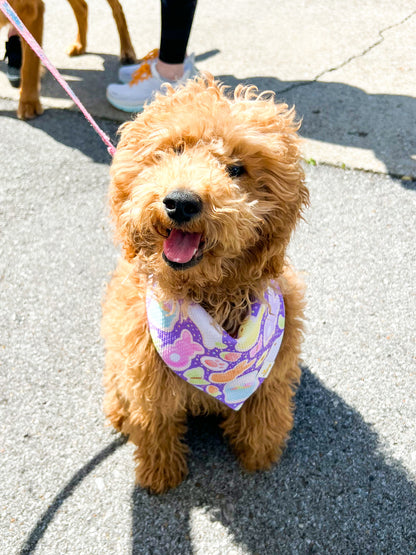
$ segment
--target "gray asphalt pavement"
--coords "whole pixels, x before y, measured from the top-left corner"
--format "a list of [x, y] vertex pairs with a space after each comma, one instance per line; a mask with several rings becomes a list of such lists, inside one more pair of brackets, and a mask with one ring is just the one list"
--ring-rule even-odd
[[[416, 1], [312, 2], [301, 0], [228, 3], [200, 0], [190, 43], [200, 69], [210, 71], [232, 87], [241, 81], [276, 91], [278, 98], [295, 104], [303, 122], [304, 152], [312, 205], [292, 242], [290, 256], [307, 281], [307, 326], [294, 430], [281, 463], [269, 472], [250, 475], [242, 472], [212, 418], [191, 420], [188, 437], [191, 448], [189, 477], [178, 489], [156, 498], [134, 486], [133, 448], [106, 426], [102, 411], [103, 346], [100, 337], [101, 299], [119, 254], [113, 245], [107, 209], [110, 158], [104, 146], [49, 75], [42, 79], [43, 116], [27, 124], [15, 118], [17, 92], [9, 86], [0, 63], [0, 387], [0, 554], [186, 555], [367, 554], [406, 555], [416, 553], [416, 351], [415, 347], [416, 219]], [[105, 85], [116, 79], [118, 41], [107, 3], [90, 0], [89, 54], [69, 60], [63, 52], [76, 34], [69, 3], [46, 1], [45, 50], [112, 139], [125, 115], [112, 109], [105, 100]], [[158, 45], [158, 7], [150, 3], [122, 0], [138, 55]]]
[[[303, 351], [303, 378], [297, 397], [296, 425], [281, 463], [270, 472], [248, 475], [242, 472], [211, 418], [190, 422], [190, 477], [176, 490], [157, 498], [134, 487], [132, 448], [106, 428], [101, 408], [103, 349], [99, 334], [100, 300], [118, 254], [112, 243], [106, 207], [109, 155], [79, 114], [53, 109], [29, 125], [14, 119], [12, 101], [0, 103], [2, 177], [0, 205], [0, 362], [1, 553], [78, 554], [205, 554], [368, 553], [407, 554], [416, 552], [416, 443], [415, 439], [416, 375], [414, 342], [415, 284], [415, 183], [386, 176], [321, 166], [307, 166], [312, 205], [292, 244], [291, 256], [308, 283], [307, 335]], [[114, 136], [117, 124], [101, 121], [106, 131]]]

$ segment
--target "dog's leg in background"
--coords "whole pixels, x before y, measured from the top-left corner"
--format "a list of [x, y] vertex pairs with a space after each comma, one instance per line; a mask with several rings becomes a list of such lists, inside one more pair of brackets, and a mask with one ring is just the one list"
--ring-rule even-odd
[[[40, 61], [38, 57], [22, 38], [22, 44], [23, 58], [21, 72], [21, 90], [17, 114], [20, 119], [30, 119], [43, 113], [39, 98], [40, 80]], [[23, 4], [19, 10], [18, 14], [30, 32], [38, 43], [42, 45], [43, 29], [44, 5], [42, 0], [28, 1]]]
[[[175, 414], [164, 415], [162, 411], [156, 409], [151, 412], [151, 418], [147, 417], [144, 423], [142, 414], [137, 416], [142, 419], [140, 424], [126, 426], [129, 438], [137, 447], [135, 452], [136, 468], [136, 483], [154, 493], [162, 493], [179, 485], [188, 473], [186, 458], [189, 449], [183, 441], [186, 430], [186, 415], [185, 411]], [[135, 415], [133, 410], [129, 417], [130, 422], [135, 420]]]
[[123, 10], [118, 0], [107, 0], [112, 10], [117, 27], [120, 39], [120, 60], [122, 64], [133, 64], [137, 62], [135, 52], [132, 44], [127, 25]]
[[74, 12], [75, 17], [77, 22], [78, 30], [76, 38], [74, 43], [68, 48], [67, 52], [69, 56], [75, 56], [83, 54], [85, 52], [87, 43], [88, 15], [88, 8], [87, 4], [85, 0], [68, 0]]

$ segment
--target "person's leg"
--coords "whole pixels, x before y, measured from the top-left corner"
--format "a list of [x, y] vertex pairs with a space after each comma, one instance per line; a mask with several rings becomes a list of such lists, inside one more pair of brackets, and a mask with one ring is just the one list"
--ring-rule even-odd
[[143, 58], [136, 64], [123, 66], [119, 69], [118, 78], [123, 83], [130, 83], [135, 73], [144, 62], [150, 62], [157, 59], [157, 72], [165, 79], [174, 81], [181, 77], [187, 69], [191, 69], [191, 76], [195, 75], [194, 60], [192, 56], [188, 57], [186, 51], [195, 12], [197, 0], [161, 0], [161, 32], [160, 49], [153, 50]]
[[184, 62], [188, 42], [191, 30], [196, 7], [197, 0], [161, 0], [161, 35], [159, 57], [156, 67], [160, 75], [164, 78], [171, 80], [176, 80], [183, 76], [184, 70]]
[[163, 85], [168, 81], [175, 87], [196, 75], [193, 56], [186, 57], [186, 51], [195, 11], [197, 0], [161, 0], [161, 9], [162, 13], [160, 51], [150, 53], [142, 63], [135, 66], [126, 66], [119, 71], [119, 78], [125, 84], [110, 84], [107, 88], [107, 98], [114, 107], [127, 112], [136, 112], [141, 110], [146, 102], [152, 101], [156, 92], [163, 90]]

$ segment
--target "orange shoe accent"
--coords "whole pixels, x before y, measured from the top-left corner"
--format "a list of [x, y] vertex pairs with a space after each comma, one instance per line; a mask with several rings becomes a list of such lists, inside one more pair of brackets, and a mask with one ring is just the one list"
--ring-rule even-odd
[[144, 61], [148, 61], [156, 59], [159, 55], [159, 49], [155, 48], [149, 52], [142, 58], [141, 59], [142, 63]]
[[[138, 83], [138, 82], [146, 79], [151, 76], [150, 68], [149, 64], [144, 62], [151, 61], [159, 57], [159, 49], [155, 48], [146, 54], [141, 60], [141, 64], [139, 68], [135, 71], [129, 84], [131, 86]], [[144, 68], [146, 69], [141, 69]]]
[[152, 75], [151, 69], [149, 64], [146, 62], [140, 65], [140, 66], [135, 72], [128, 86], [132, 86], [151, 77]]

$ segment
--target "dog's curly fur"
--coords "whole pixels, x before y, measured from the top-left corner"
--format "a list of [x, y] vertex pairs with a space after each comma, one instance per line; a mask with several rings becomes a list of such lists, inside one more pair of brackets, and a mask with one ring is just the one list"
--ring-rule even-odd
[[[106, 342], [105, 411], [112, 424], [136, 445], [136, 479], [140, 485], [158, 493], [178, 485], [187, 473], [185, 435], [187, 414], [213, 413], [222, 416], [222, 427], [240, 461], [247, 470], [267, 469], [279, 458], [293, 424], [293, 394], [300, 377], [298, 361], [302, 336], [303, 286], [285, 259], [285, 252], [294, 228], [309, 200], [300, 163], [298, 129], [294, 112], [282, 104], [276, 104], [271, 96], [257, 95], [254, 87], [238, 87], [232, 99], [227, 98], [223, 87], [207, 76], [190, 82], [182, 89], [158, 96], [134, 121], [124, 124], [111, 171], [110, 203], [118, 240], [123, 245], [124, 255], [110, 283], [104, 305], [103, 334]], [[271, 279], [277, 279], [285, 300], [286, 324], [282, 346], [270, 375], [237, 413], [178, 377], [167, 367], [154, 349], [148, 328], [145, 306], [146, 286], [150, 275], [155, 278], [162, 296], [167, 299], [187, 299], [201, 304], [230, 334], [235, 335], [247, 315], [250, 299], [262, 297]], [[203, 255], [198, 264], [185, 269], [172, 268], [162, 257], [164, 240], [172, 227], [203, 234]], [[202, 200], [202, 213], [179, 227], [167, 215], [163, 201], [167, 194], [176, 189], [192, 191]], [[230, 168], [241, 167], [235, 178]]]

